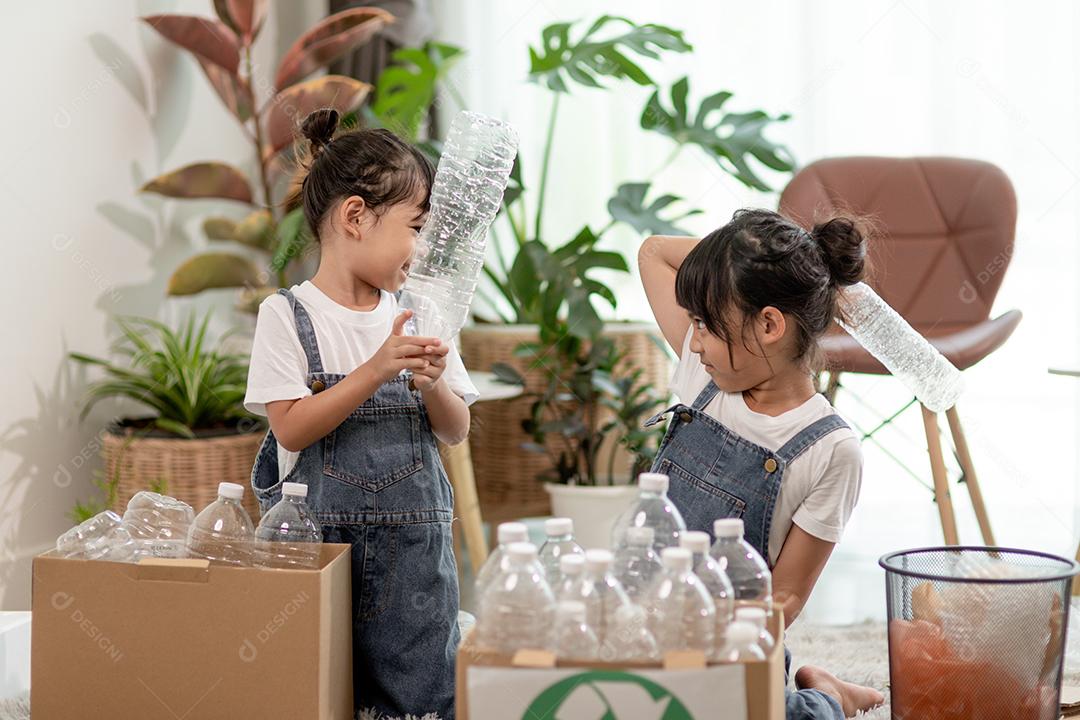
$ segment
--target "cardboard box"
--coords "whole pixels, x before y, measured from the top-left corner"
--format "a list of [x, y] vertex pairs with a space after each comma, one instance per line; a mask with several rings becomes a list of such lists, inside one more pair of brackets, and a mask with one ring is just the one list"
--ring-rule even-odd
[[284, 570], [210, 565], [204, 560], [155, 559], [136, 564], [66, 559], [47, 553], [33, 560], [31, 648], [31, 704], [34, 720], [69, 720], [76, 717], [115, 720], [235, 720], [239, 718], [289, 718], [293, 720], [347, 720], [353, 718], [350, 562], [348, 544], [323, 544], [319, 570]]
[[507, 718], [540, 717], [562, 720], [594, 720], [601, 717], [614, 717], [623, 720], [657, 720], [661, 718], [724, 720], [783, 720], [785, 712], [784, 689], [783, 615], [777, 611], [770, 622], [770, 631], [778, 642], [764, 662], [702, 665], [700, 656], [670, 654], [662, 665], [554, 662], [550, 652], [520, 651], [513, 658], [476, 647], [472, 632], [463, 641], [457, 656], [456, 704], [457, 720], [503, 720]]

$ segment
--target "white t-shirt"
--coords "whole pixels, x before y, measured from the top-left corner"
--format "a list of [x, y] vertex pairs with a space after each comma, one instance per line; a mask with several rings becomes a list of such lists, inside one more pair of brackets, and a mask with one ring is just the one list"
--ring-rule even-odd
[[[285, 296], [275, 294], [263, 300], [259, 309], [250, 362], [247, 388], [244, 405], [249, 412], [266, 416], [266, 403], [303, 398], [312, 394], [306, 383], [308, 363], [299, 339], [292, 310]], [[394, 320], [399, 313], [396, 296], [381, 290], [378, 306], [369, 311], [356, 311], [339, 305], [308, 280], [290, 289], [307, 312], [314, 328], [324, 372], [338, 374], [348, 374], [372, 357], [390, 335]], [[450, 342], [443, 378], [454, 393], [471, 405], [478, 397], [478, 391], [469, 377], [454, 343]], [[289, 451], [278, 444], [278, 463], [280, 476], [284, 477], [296, 463], [299, 453]]]
[[[775, 564], [793, 522], [809, 534], [830, 542], [838, 542], [859, 496], [862, 473], [861, 443], [851, 429], [842, 428], [826, 434], [786, 467], [772, 518], [768, 546], [769, 564]], [[801, 430], [821, 418], [836, 412], [824, 396], [817, 394], [798, 407], [776, 416], [754, 412], [747, 406], [742, 394], [719, 391], [703, 411], [740, 436], [771, 451], [776, 451]], [[672, 377], [670, 388], [684, 404], [691, 405], [711, 379], [697, 354], [690, 351], [691, 327], [683, 344], [680, 360]]]

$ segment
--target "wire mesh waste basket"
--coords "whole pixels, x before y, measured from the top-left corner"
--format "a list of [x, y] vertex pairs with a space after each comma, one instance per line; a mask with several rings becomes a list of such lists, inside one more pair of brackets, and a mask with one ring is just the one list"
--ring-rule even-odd
[[892, 718], [906, 720], [971, 720], [978, 717], [999, 720], [1058, 720], [1071, 579], [1080, 569], [1076, 562], [1044, 553], [1014, 549], [977, 547], [938, 547], [902, 551], [884, 555], [878, 563], [886, 570], [886, 579]]

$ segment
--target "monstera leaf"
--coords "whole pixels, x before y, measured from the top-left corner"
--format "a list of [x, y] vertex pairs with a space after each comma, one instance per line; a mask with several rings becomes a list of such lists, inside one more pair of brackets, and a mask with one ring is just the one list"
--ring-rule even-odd
[[684, 235], [688, 234], [674, 223], [687, 217], [702, 213], [700, 209], [692, 209], [676, 217], [665, 219], [660, 217], [660, 213], [674, 203], [682, 200], [677, 196], [670, 194], [661, 195], [646, 206], [644, 202], [650, 186], [650, 183], [625, 183], [620, 185], [615, 196], [608, 201], [608, 209], [614, 221], [623, 222], [631, 226], [640, 234]]
[[[604, 87], [600, 78], [629, 79], [640, 85], [653, 85], [653, 81], [643, 68], [628, 57], [631, 53], [644, 58], [657, 59], [661, 50], [687, 52], [693, 48], [684, 40], [682, 32], [657, 24], [637, 24], [623, 17], [604, 15], [597, 19], [579, 39], [571, 40], [569, 35], [574, 23], [555, 23], [542, 30], [542, 46], [538, 49], [530, 47], [530, 80], [544, 83], [554, 92], [568, 92], [567, 80], [592, 88]], [[626, 26], [625, 31], [612, 37], [600, 32], [615, 25]]]
[[391, 57], [393, 63], [384, 70], [378, 78], [374, 103], [370, 109], [380, 125], [413, 141], [418, 138], [419, 131], [434, 99], [437, 85], [449, 71], [463, 52], [459, 47], [430, 41], [422, 48], [403, 48], [394, 52]]
[[790, 153], [785, 146], [773, 143], [764, 136], [763, 132], [770, 124], [788, 120], [791, 115], [785, 114], [773, 117], [760, 110], [743, 113], [724, 112], [723, 106], [733, 95], [729, 92], [718, 92], [703, 99], [694, 117], [690, 118], [687, 102], [690, 81], [684, 77], [673, 84], [670, 91], [672, 110], [665, 109], [660, 99], [660, 90], [655, 91], [647, 102], [640, 121], [641, 127], [667, 135], [679, 144], [693, 144], [699, 146], [728, 172], [749, 187], [767, 192], [771, 187], [758, 177], [749, 163], [749, 156], [775, 171], [790, 172], [794, 166]]
[[296, 40], [284, 56], [278, 68], [275, 79], [275, 88], [281, 90], [340, 58], [358, 46], [366, 42], [386, 25], [395, 19], [391, 14], [378, 8], [355, 8], [331, 15], [318, 23]]
[[141, 192], [151, 192], [174, 198], [214, 198], [234, 200], [252, 204], [252, 193], [249, 181], [242, 171], [224, 163], [209, 162], [191, 164], [151, 180], [140, 189]]

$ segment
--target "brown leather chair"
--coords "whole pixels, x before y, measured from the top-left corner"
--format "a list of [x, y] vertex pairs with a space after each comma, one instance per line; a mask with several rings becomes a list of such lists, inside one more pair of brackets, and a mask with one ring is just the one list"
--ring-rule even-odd
[[[1012, 255], [1017, 213], [1015, 193], [1008, 178], [998, 167], [982, 161], [941, 157], [911, 158], [849, 157], [818, 160], [799, 171], [781, 194], [780, 211], [806, 227], [836, 214], [851, 213], [869, 218], [875, 229], [869, 252], [871, 267], [868, 283], [917, 330], [961, 370], [970, 367], [1004, 344], [1022, 318], [1019, 310], [1011, 310], [991, 319], [992, 305]], [[826, 393], [833, 401], [842, 372], [888, 374], [887, 370], [849, 335], [838, 328], [822, 340], [830, 371]], [[921, 406], [936, 497], [946, 543], [959, 544], [936, 414]], [[993, 535], [957, 411], [955, 406], [946, 412], [961, 470], [986, 544], [994, 545]]]

